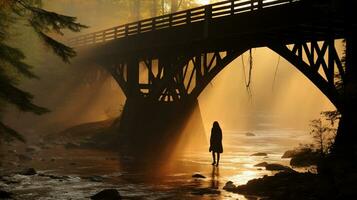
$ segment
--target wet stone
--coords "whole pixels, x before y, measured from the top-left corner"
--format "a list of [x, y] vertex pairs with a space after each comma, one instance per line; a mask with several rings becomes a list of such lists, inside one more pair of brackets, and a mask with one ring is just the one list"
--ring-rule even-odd
[[268, 154], [267, 153], [259, 152], [260, 153], [256, 153], [249, 155], [252, 156], [267, 156]]
[[290, 172], [294, 172], [296, 171], [290, 168], [290, 167], [279, 164], [273, 163], [272, 164], [268, 164], [265, 166], [266, 170], [275, 171], [283, 171]]
[[191, 176], [194, 178], [202, 178], [202, 179], [206, 178], [206, 177], [198, 173], [196, 173]]
[[224, 190], [228, 191], [232, 191], [237, 188], [236, 187], [236, 186], [232, 181], [228, 181], [223, 188]]
[[40, 151], [40, 148], [36, 146], [28, 146], [27, 148], [26, 146], [26, 151], [29, 152], [36, 152]]
[[11, 192], [3, 191], [5, 190], [0, 190], [0, 199], [11, 199], [12, 197], [11, 198], [12, 194]]
[[105, 179], [101, 176], [88, 176], [86, 177], [82, 177], [82, 179], [84, 179], [94, 182], [103, 182], [104, 180]]
[[68, 142], [70, 143], [67, 143], [63, 146], [67, 149], [76, 148], [78, 148], [81, 146], [79, 144]]
[[192, 194], [197, 195], [216, 195], [214, 194], [218, 195], [221, 194], [221, 191], [217, 190], [218, 189], [208, 188], [197, 188], [199, 189], [195, 189], [192, 193]]
[[246, 135], [247, 136], [251, 137], [254, 136], [255, 136], [255, 134], [251, 132], [247, 132]]
[[122, 199], [119, 193], [116, 189], [106, 189], [90, 197], [93, 200], [120, 200]]
[[29, 156], [24, 154], [19, 154], [17, 155], [19, 159], [19, 160], [24, 161], [28, 161], [32, 160], [32, 157]]
[[263, 162], [259, 163], [253, 166], [256, 167], [265, 167], [269, 164], [266, 162]]
[[19, 173], [19, 174], [28, 176], [35, 175], [37, 174], [36, 170], [33, 168], [26, 168], [28, 169], [24, 169], [20, 172]]
[[291, 158], [295, 156], [295, 155], [299, 153], [295, 150], [289, 150], [285, 152], [284, 153], [281, 158]]

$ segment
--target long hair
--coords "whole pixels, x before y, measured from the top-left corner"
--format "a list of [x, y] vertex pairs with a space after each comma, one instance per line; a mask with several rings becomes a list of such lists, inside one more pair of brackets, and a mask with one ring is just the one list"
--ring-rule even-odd
[[212, 129], [215, 130], [219, 130], [220, 128], [220, 126], [218, 122], [216, 120], [213, 124], [213, 125]]

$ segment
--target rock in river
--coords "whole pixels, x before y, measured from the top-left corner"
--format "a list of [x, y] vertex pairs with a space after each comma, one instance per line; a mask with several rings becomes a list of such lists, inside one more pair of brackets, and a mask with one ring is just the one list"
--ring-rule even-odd
[[259, 152], [260, 153], [256, 153], [249, 155], [252, 156], [267, 156], [268, 154], [267, 153]]
[[122, 199], [119, 193], [116, 189], [106, 189], [90, 197], [93, 200], [120, 200]]
[[87, 177], [81, 177], [84, 179], [91, 180], [89, 181], [96, 182], [103, 182], [104, 180], [105, 179], [101, 176], [91, 176]]
[[237, 186], [231, 181], [228, 181], [223, 188], [223, 189], [227, 191], [231, 191], [235, 190]]
[[206, 177], [198, 173], [196, 173], [191, 176], [194, 178], [204, 178], [202, 179], [206, 178]]
[[28, 161], [32, 160], [32, 157], [29, 156], [24, 154], [19, 154], [17, 155], [20, 161]]
[[19, 172], [19, 174], [24, 175], [36, 175], [37, 173], [35, 169], [33, 168], [26, 168], [28, 169], [23, 169], [23, 170]]
[[6, 191], [0, 190], [0, 199], [11, 199], [12, 193]]
[[287, 151], [283, 154], [281, 158], [291, 158], [297, 154], [298, 152], [295, 150], [289, 150]]
[[256, 167], [265, 167], [269, 164], [266, 162], [263, 162], [259, 163], [253, 166]]
[[255, 136], [255, 134], [251, 132], [247, 132], [246, 135], [247, 136]]
[[197, 195], [217, 195], [221, 193], [219, 190], [212, 188], [197, 188], [199, 189], [195, 189], [192, 193], [192, 194]]
[[80, 145], [76, 143], [69, 142], [67, 143], [63, 146], [67, 149], [75, 148], [79, 148], [80, 146]]
[[40, 148], [36, 146], [29, 146], [27, 147], [26, 148], [26, 152], [36, 152], [40, 151]]
[[265, 166], [266, 170], [275, 171], [279, 171], [292, 172], [296, 172], [296, 171], [290, 168], [290, 167], [275, 163], [271, 163], [273, 164], [268, 164]]

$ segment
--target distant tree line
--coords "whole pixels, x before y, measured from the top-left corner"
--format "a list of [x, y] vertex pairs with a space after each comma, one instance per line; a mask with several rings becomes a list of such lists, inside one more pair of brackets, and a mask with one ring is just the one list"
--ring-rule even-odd
[[[157, 16], [170, 13], [176, 12], [180, 10], [183, 10], [195, 7], [201, 5], [195, 0], [112, 0], [114, 1], [128, 3], [130, 10], [133, 15], [133, 20], [138, 20], [144, 18]], [[145, 16], [146, 11], [150, 11], [150, 16], [146, 15]], [[211, 0], [210, 2], [214, 2], [215, 1]]]

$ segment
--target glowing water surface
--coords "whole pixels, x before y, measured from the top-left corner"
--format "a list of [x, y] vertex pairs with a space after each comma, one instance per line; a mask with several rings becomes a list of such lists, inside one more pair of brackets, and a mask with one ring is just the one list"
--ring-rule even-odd
[[[103, 151], [72, 149], [65, 149], [58, 147], [38, 153], [28, 165], [33, 166], [41, 173], [67, 176], [61, 180], [40, 176], [24, 176], [18, 175], [14, 177], [19, 183], [1, 186], [14, 192], [19, 199], [87, 199], [92, 195], [105, 188], [117, 188], [125, 199], [241, 199], [246, 199], [244, 196], [224, 191], [223, 187], [227, 181], [232, 181], [237, 185], [243, 184], [252, 179], [273, 173], [253, 166], [261, 162], [288, 164], [289, 160], [281, 159], [281, 155], [287, 150], [296, 146], [300, 143], [309, 140], [309, 136], [302, 131], [290, 130], [280, 130], [278, 131], [253, 131], [256, 136], [246, 136], [246, 132], [230, 131], [224, 131], [224, 151], [219, 168], [211, 166], [211, 156], [209, 152], [191, 152], [177, 158], [165, 166], [151, 166], [147, 162], [145, 167], [136, 163], [122, 164], [126, 160], [130, 161], [130, 157], [120, 161], [116, 153]], [[199, 188], [217, 188], [221, 194], [210, 194], [198, 195]], [[195, 173], [199, 173], [205, 176], [205, 179], [195, 179], [191, 177]], [[268, 157], [249, 156], [258, 152], [266, 152]], [[93, 176], [100, 176], [99, 181]]]

